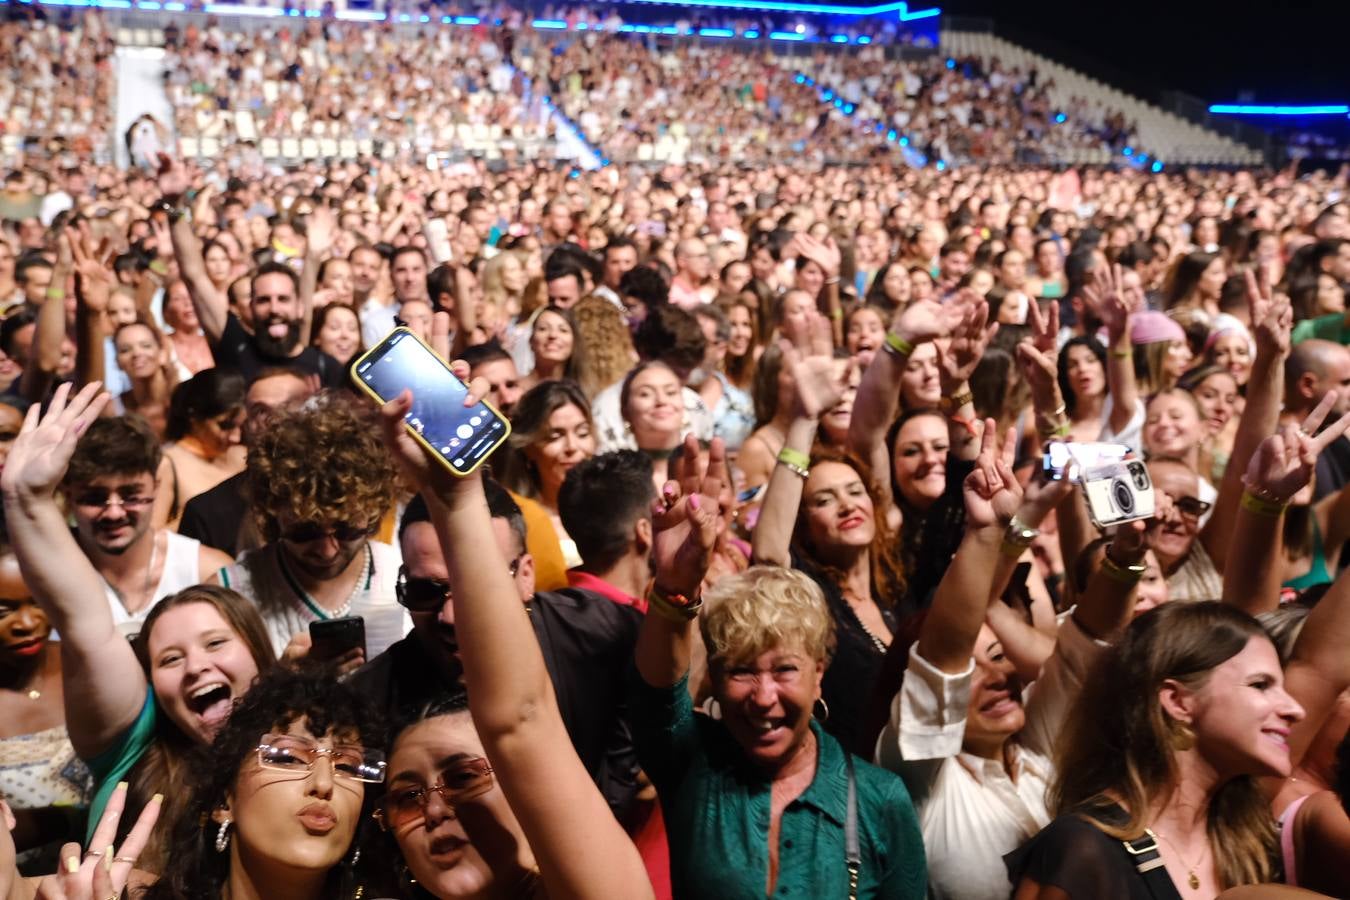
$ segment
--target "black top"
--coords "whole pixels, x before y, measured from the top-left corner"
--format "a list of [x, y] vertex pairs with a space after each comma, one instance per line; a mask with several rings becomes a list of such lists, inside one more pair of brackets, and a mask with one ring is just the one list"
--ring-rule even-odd
[[[833, 579], [804, 559], [793, 555], [792, 566], [812, 578], [822, 589], [835, 626], [836, 648], [826, 669], [822, 682], [822, 698], [829, 712], [822, 722], [823, 728], [848, 748], [855, 748], [869, 708], [869, 703], [885, 657], [885, 645], [879, 646], [865, 628]], [[897, 619], [890, 604], [874, 596], [888, 629], [894, 635], [897, 628]]]
[[262, 354], [253, 337], [243, 326], [233, 313], [229, 313], [220, 340], [212, 344], [211, 348], [216, 365], [224, 368], [238, 370], [250, 384], [265, 369], [272, 367], [287, 368], [318, 376], [322, 387], [337, 388], [344, 386], [346, 382], [344, 367], [337, 360], [313, 346], [305, 347], [299, 355], [287, 357], [274, 357]]
[[184, 506], [178, 533], [198, 540], [205, 545], [218, 549], [234, 557], [238, 557], [241, 527], [250, 513], [246, 499], [247, 472], [240, 472], [208, 490], [190, 499]]
[[[1150, 875], [1158, 892], [1154, 892], [1136, 868], [1135, 859], [1121, 841], [1109, 836], [1080, 815], [1071, 813], [1060, 816], [1020, 848], [1004, 857], [1011, 882], [1016, 886], [1026, 877], [1039, 884], [1059, 888], [1072, 900], [1182, 900], [1163, 867], [1155, 868]], [[1124, 822], [1124, 812], [1118, 806], [1093, 811], [1099, 817]]]
[[902, 620], [931, 606], [931, 599], [960, 543], [965, 531], [965, 514], [963, 492], [964, 481], [974, 468], [974, 461], [956, 459], [949, 456], [946, 466], [946, 482], [944, 493], [928, 509], [920, 511], [903, 500], [897, 490], [896, 497], [903, 516], [901, 534], [909, 607], [897, 610]]
[[1316, 466], [1315, 485], [1315, 500], [1319, 500], [1327, 495], [1338, 492], [1350, 481], [1350, 441], [1342, 435], [1326, 447], [1318, 457]]
[[[642, 614], [630, 607], [623, 607], [598, 594], [569, 587], [558, 592], [539, 592], [530, 603], [530, 618], [551, 678], [562, 719], [578, 755], [617, 813], [626, 809], [636, 792], [636, 759], [624, 711], [628, 670], [631, 665]], [[410, 634], [392, 645], [352, 675], [349, 683], [384, 709], [395, 720], [411, 717], [431, 702], [463, 693], [459, 670], [449, 671], [432, 660], [415, 635]]]

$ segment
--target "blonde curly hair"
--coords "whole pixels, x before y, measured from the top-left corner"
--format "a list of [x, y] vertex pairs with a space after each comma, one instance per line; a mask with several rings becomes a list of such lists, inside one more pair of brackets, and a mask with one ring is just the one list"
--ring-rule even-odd
[[710, 662], [714, 665], [740, 664], [750, 662], [772, 649], [800, 650], [815, 662], [827, 662], [835, 647], [834, 624], [821, 589], [811, 578], [799, 571], [775, 566], [756, 565], [741, 573], [721, 578], [705, 593], [700, 626]]
[[274, 416], [249, 452], [247, 464], [248, 482], [254, 515], [266, 542], [279, 540], [278, 516], [286, 515], [300, 522], [367, 524], [374, 527], [395, 502], [396, 472], [379, 435], [379, 423], [369, 405], [341, 394], [327, 393], [318, 395], [300, 407]]
[[580, 300], [570, 311], [586, 350], [579, 361], [577, 379], [588, 400], [592, 400], [602, 390], [620, 381], [633, 366], [637, 358], [630, 332], [625, 321], [623, 312], [614, 304], [600, 296], [588, 295]]

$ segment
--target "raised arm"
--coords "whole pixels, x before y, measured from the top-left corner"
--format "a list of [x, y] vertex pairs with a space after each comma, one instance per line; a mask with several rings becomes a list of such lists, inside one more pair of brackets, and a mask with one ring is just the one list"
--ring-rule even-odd
[[1262, 440], [1276, 431], [1284, 392], [1284, 362], [1291, 349], [1292, 309], [1286, 297], [1276, 297], [1264, 276], [1260, 279], [1248, 270], [1246, 274], [1251, 318], [1254, 327], [1257, 351], [1247, 389], [1246, 402], [1234, 440], [1233, 447], [1210, 519], [1200, 535], [1204, 548], [1220, 571], [1224, 570], [1231, 544], [1230, 537], [1243, 492], [1242, 477]]
[[899, 412], [900, 385], [910, 354], [916, 346], [948, 334], [966, 317], [965, 301], [942, 305], [929, 301], [914, 302], [893, 318], [882, 352], [876, 353], [859, 386], [850, 423], [848, 441], [850, 449], [868, 462], [883, 496], [891, 496], [890, 461], [886, 455], [885, 434]]
[[809, 335], [797, 335], [797, 346], [785, 340], [780, 343], [783, 354], [782, 370], [792, 382], [794, 418], [787, 431], [783, 448], [771, 473], [752, 540], [753, 558], [759, 563], [787, 567], [790, 562], [790, 545], [809, 467], [811, 449], [817, 432], [819, 416], [837, 403], [847, 387], [848, 373], [835, 375], [828, 322], [822, 316], [812, 311], [809, 316]]
[[[651, 897], [651, 888], [639, 856], [573, 749], [556, 702], [545, 664], [526, 611], [518, 599], [494, 535], [479, 473], [457, 480], [415, 442], [404, 429], [403, 419], [413, 403], [409, 391], [383, 407], [385, 437], [394, 455], [426, 498], [450, 570], [456, 628], [474, 722], [503, 790], [529, 842], [549, 896], [577, 898]], [[473, 384], [464, 404], [472, 405], [488, 391], [481, 378]], [[455, 362], [456, 375], [468, 381], [468, 364]]]
[[[171, 241], [181, 276], [187, 285], [199, 322], [207, 339], [212, 343], [218, 342], [223, 334], [228, 318], [228, 298], [216, 288], [207, 275], [200, 243], [187, 216], [175, 211], [170, 217], [170, 231]], [[180, 208], [189, 186], [188, 175], [182, 162], [160, 154], [159, 186], [163, 200]]]
[[924, 620], [915, 651], [936, 669], [951, 674], [960, 673], [967, 669], [981, 627], [985, 619], [997, 572], [1001, 569], [999, 558], [1005, 530], [1020, 506], [1023, 492], [1011, 469], [1011, 456], [1015, 435], [1011, 432], [1001, 453], [996, 445], [995, 422], [987, 419], [974, 471], [966, 479], [964, 490], [967, 525], [966, 533], [935, 593], [933, 603]]
[[299, 296], [301, 329], [300, 342], [302, 346], [308, 346], [311, 339], [315, 295], [318, 279], [318, 271], [331, 249], [336, 223], [333, 211], [326, 206], [320, 205], [313, 210], [306, 223], [306, 250], [300, 280]]
[[58, 388], [45, 415], [39, 417], [39, 406], [30, 407], [20, 434], [12, 446], [0, 479], [8, 531], [24, 580], [60, 634], [67, 727], [76, 753], [87, 759], [98, 755], [133, 723], [146, 700], [147, 682], [130, 645], [116, 630], [105, 594], [105, 585], [72, 536], [54, 496], [78, 440], [109, 399], [94, 382], [71, 398], [69, 384]]
[[1245, 487], [1230, 537], [1230, 551], [1223, 573], [1223, 600], [1255, 616], [1278, 607], [1283, 555], [1282, 528], [1283, 513], [1293, 496], [1311, 482], [1320, 452], [1350, 427], [1350, 412], [1318, 433], [1320, 426], [1337, 399], [1338, 393], [1332, 389], [1299, 427], [1290, 425], [1263, 441], [1251, 459], [1243, 480]]
[[1093, 280], [1084, 290], [1084, 298], [1107, 327], [1109, 343], [1107, 373], [1108, 390], [1112, 401], [1110, 420], [1107, 424], [1112, 434], [1120, 434], [1129, 424], [1138, 402], [1138, 390], [1133, 361], [1133, 347], [1130, 335], [1130, 325], [1134, 314], [1144, 308], [1145, 302], [1142, 288], [1136, 285], [1127, 287], [1126, 278], [1120, 265], [1098, 268]]
[[67, 333], [65, 307], [66, 290], [73, 270], [73, 260], [70, 242], [66, 234], [62, 233], [58, 239], [58, 255], [51, 282], [39, 311], [32, 341], [30, 355], [21, 377], [22, 394], [29, 402], [40, 403], [46, 398], [56, 380], [61, 361], [63, 343]]
[[998, 322], [988, 323], [988, 304], [968, 289], [958, 301], [965, 306], [965, 317], [952, 329], [950, 341], [937, 341], [942, 410], [947, 414], [951, 456], [956, 459], [971, 460], [978, 455], [980, 443], [980, 424], [968, 383], [999, 326]]
[[97, 260], [86, 245], [73, 234], [69, 234], [76, 268], [75, 287], [77, 304], [76, 315], [77, 381], [81, 386], [104, 378], [105, 361], [104, 345], [108, 330], [107, 308], [116, 279], [108, 267]]

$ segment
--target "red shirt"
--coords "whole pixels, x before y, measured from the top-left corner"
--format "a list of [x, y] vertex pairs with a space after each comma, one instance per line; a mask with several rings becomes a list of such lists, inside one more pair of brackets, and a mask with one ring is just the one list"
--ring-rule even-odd
[[567, 571], [568, 585], [572, 587], [594, 592], [621, 606], [633, 607], [643, 614], [647, 612], [647, 603], [645, 598], [634, 597], [625, 593], [610, 583], [592, 574], [574, 568]]

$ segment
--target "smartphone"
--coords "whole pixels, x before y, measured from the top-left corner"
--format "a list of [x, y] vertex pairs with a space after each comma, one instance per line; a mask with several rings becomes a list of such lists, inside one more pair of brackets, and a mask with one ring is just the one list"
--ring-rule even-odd
[[1155, 493], [1146, 465], [1142, 460], [1130, 460], [1084, 471], [1081, 477], [1081, 485], [1088, 503], [1090, 518], [1096, 526], [1103, 529], [1131, 521], [1153, 517], [1155, 510]]
[[510, 434], [510, 421], [484, 400], [468, 408], [462, 405], [468, 389], [453, 373], [446, 362], [406, 327], [398, 327], [351, 365], [351, 375], [356, 385], [382, 404], [394, 398], [407, 388], [413, 392], [413, 404], [405, 419], [405, 426], [415, 439], [434, 454], [451, 473], [462, 477], [475, 471]]
[[309, 629], [312, 645], [310, 656], [315, 659], [329, 660], [337, 658], [354, 649], [360, 649], [364, 655], [366, 648], [364, 621], [360, 616], [347, 617], [310, 622]]

